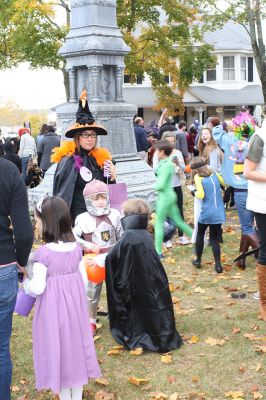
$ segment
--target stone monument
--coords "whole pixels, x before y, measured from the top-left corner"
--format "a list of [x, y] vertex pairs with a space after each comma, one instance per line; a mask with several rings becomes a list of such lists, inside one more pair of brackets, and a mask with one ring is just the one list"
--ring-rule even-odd
[[[108, 132], [106, 137], [99, 137], [99, 145], [107, 148], [112, 154], [117, 163], [118, 181], [127, 183], [129, 197], [142, 197], [150, 202], [154, 202], [154, 175], [152, 169], [142, 160], [137, 156], [133, 124], [133, 119], [137, 111], [136, 105], [126, 104], [123, 99], [123, 90], [124, 58], [130, 50], [123, 40], [122, 35], [117, 25], [116, 10], [116, 0], [71, 0], [71, 26], [64, 45], [60, 50], [60, 54], [65, 58], [69, 77], [70, 95], [69, 102], [61, 105], [56, 108], [58, 124], [62, 132], [62, 139], [64, 139], [64, 133], [69, 125], [75, 121], [75, 117], [78, 106], [78, 98], [83, 88], [87, 88], [89, 107], [97, 122], [105, 126]], [[39, 197], [45, 186], [46, 191], [50, 192], [55, 166], [46, 172], [47, 177], [41, 185], [29, 192], [29, 198]]]

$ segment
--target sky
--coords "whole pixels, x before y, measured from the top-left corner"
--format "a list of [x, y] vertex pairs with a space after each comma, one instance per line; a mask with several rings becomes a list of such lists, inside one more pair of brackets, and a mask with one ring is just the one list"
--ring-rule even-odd
[[[66, 101], [63, 80], [62, 72], [47, 68], [39, 70], [31, 70], [28, 64], [24, 63], [17, 68], [10, 70], [0, 71], [0, 107], [10, 99], [14, 100], [22, 109], [49, 109], [65, 102]], [[56, 18], [59, 23], [64, 20], [64, 16], [61, 10], [57, 10]], [[222, 6], [224, 4], [224, 0], [218, 0], [218, 4]]]

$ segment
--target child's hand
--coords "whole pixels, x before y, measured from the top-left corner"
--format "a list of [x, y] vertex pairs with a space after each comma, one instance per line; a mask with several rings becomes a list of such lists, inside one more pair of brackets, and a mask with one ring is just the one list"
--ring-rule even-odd
[[93, 259], [91, 259], [87, 258], [86, 261], [86, 265], [91, 267], [95, 267], [97, 264], [95, 260]]
[[100, 252], [100, 247], [98, 245], [94, 244], [93, 243], [90, 247], [90, 251], [96, 254], [99, 254]]

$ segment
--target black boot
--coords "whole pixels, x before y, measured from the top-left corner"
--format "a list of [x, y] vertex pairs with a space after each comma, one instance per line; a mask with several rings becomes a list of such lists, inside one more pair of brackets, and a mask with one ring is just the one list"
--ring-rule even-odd
[[192, 259], [192, 264], [197, 268], [201, 268], [201, 260], [197, 258], [193, 260]]
[[220, 262], [216, 262], [215, 265], [215, 271], [218, 273], [222, 273], [223, 271], [223, 270], [222, 266]]

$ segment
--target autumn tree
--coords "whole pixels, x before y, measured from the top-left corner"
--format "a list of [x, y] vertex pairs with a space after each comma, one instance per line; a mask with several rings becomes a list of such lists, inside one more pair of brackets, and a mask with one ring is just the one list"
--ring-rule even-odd
[[192, 0], [191, 3], [197, 8], [198, 12], [205, 23], [205, 29], [214, 30], [218, 27], [220, 27], [229, 20], [234, 21], [242, 26], [247, 32], [250, 38], [256, 65], [261, 82], [264, 99], [265, 104], [266, 102], [266, 65], [265, 38], [263, 32], [263, 25], [265, 21], [266, 13], [266, 0], [241, 0], [217, 2], [216, 0]]
[[[197, 21], [198, 17], [196, 8], [192, 8], [189, 0], [117, 0], [117, 6], [118, 24], [123, 34], [125, 42], [131, 47], [131, 51], [125, 60], [127, 71], [133, 80], [138, 76], [148, 75], [158, 99], [158, 107], [167, 107], [174, 113], [183, 114], [183, 97], [186, 90], [193, 81], [199, 79], [206, 68], [214, 62], [214, 58], [210, 54], [211, 47], [207, 44], [203, 44], [201, 28]], [[70, 0], [1, 0], [0, 5], [0, 68], [8, 68], [22, 61], [28, 61], [33, 68], [40, 68], [44, 66], [52, 67], [63, 70], [66, 91], [68, 95], [68, 78], [63, 59], [58, 55], [58, 51], [64, 39], [69, 26]], [[55, 22], [55, 6], [63, 7], [66, 13], [66, 24], [62, 27]], [[165, 76], [171, 76], [171, 86], [166, 83]]]

